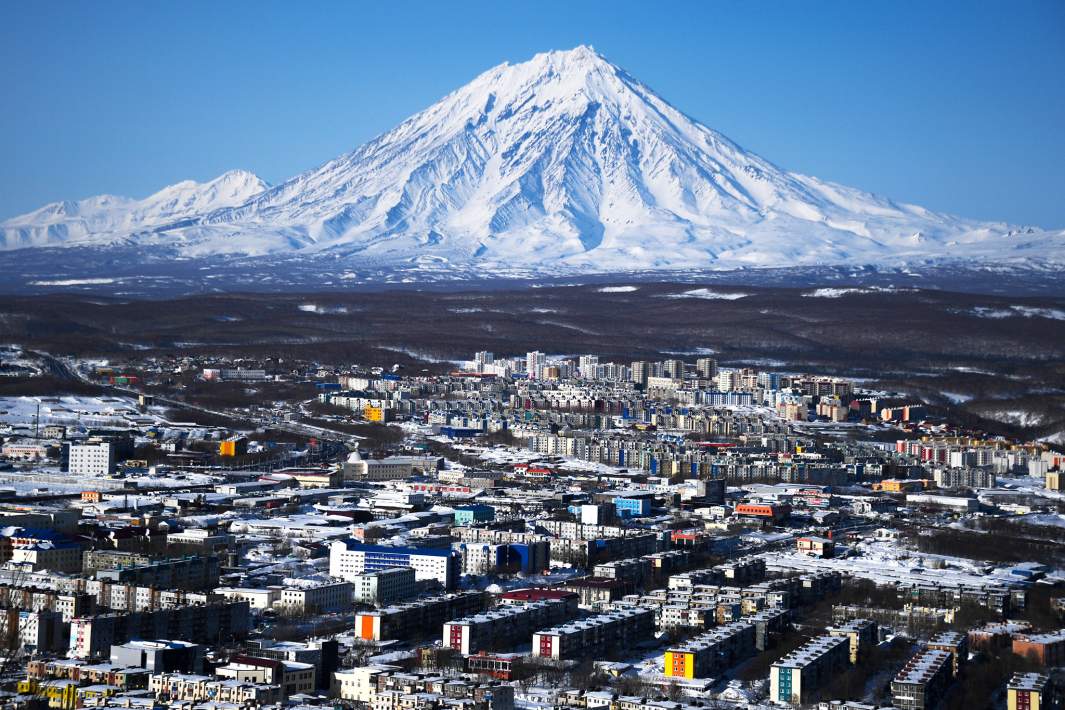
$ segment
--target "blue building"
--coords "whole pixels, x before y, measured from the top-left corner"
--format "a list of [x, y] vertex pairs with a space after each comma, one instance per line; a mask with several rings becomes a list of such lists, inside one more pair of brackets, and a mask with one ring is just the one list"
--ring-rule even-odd
[[617, 517], [622, 518], [640, 517], [650, 514], [651, 510], [651, 496], [648, 494], [627, 494], [614, 497], [614, 503]]
[[355, 577], [368, 572], [380, 571], [400, 567], [410, 567], [415, 570], [416, 580], [436, 580], [446, 589], [453, 588], [461, 571], [461, 561], [458, 554], [449, 549], [419, 548], [363, 544], [353, 539], [333, 541], [330, 547], [330, 575], [353, 582]]
[[463, 560], [463, 572], [467, 574], [528, 573], [540, 573], [550, 566], [550, 549], [548, 541], [535, 541], [527, 543], [500, 544], [469, 542], [455, 543], [455, 549], [461, 553]]
[[439, 427], [439, 434], [453, 439], [464, 438], [473, 438], [484, 433], [484, 429], [478, 429], [467, 427], [461, 427], [447, 425]]
[[457, 526], [467, 526], [482, 522], [494, 520], [495, 516], [495, 511], [493, 507], [482, 504], [473, 504], [455, 508], [455, 513], [454, 524]]

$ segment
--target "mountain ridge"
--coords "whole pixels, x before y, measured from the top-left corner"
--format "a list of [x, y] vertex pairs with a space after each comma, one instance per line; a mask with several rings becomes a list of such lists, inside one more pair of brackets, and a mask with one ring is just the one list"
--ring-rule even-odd
[[0, 248], [30, 248], [82, 243], [82, 238], [117, 232], [132, 234], [138, 231], [159, 227], [222, 207], [240, 204], [270, 185], [249, 171], [239, 170], [228, 171], [204, 183], [186, 180], [165, 187], [142, 199], [105, 194], [78, 200], [67, 200], [48, 203], [35, 211], [0, 222]]
[[[495, 66], [399, 125], [347, 153], [274, 186], [240, 192], [240, 201], [216, 200], [207, 207], [169, 210], [167, 219], [102, 219], [49, 243], [105, 246], [116, 243], [168, 250], [182, 256], [334, 253], [338, 259], [377, 265], [429, 262], [442, 270], [458, 264], [551, 271], [618, 271], [648, 269], [775, 267], [791, 264], [903, 263], [909, 260], [1025, 258], [1065, 260], [1065, 232], [1039, 231], [945, 215], [779, 168], [679, 111], [646, 86], [587, 46], [539, 54], [527, 62]], [[0, 223], [0, 248], [12, 249], [12, 238], [42, 225], [17, 222], [40, 211]]]

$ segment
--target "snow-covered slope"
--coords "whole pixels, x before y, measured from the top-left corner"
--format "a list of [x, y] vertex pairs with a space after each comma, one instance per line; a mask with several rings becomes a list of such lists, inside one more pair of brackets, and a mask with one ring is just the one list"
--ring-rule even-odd
[[0, 223], [0, 248], [52, 246], [73, 243], [106, 242], [201, 215], [220, 208], [241, 205], [270, 186], [251, 172], [234, 169], [204, 184], [189, 180], [169, 186], [142, 200], [119, 196], [103, 195], [82, 200], [51, 203], [33, 212]]
[[[383, 135], [345, 155], [243, 200], [135, 222], [126, 203], [92, 206], [99, 218], [78, 220], [78, 234], [64, 227], [64, 240], [169, 246], [182, 255], [328, 253], [364, 265], [425, 263], [551, 271], [591, 271], [858, 263], [900, 263], [914, 260], [1032, 258], [1065, 260], [1065, 235], [956, 218], [782, 170], [676, 110], [647, 87], [585, 46], [570, 51], [539, 54], [527, 63], [499, 65]], [[41, 212], [2, 224], [2, 240], [9, 247], [40, 244]]]

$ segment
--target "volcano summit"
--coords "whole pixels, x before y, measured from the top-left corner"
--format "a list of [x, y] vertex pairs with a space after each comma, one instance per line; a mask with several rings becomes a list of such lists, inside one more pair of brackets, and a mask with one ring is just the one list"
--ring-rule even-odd
[[480, 272], [566, 275], [587, 273], [869, 264], [889, 267], [946, 263], [1045, 264], [1065, 262], [1065, 232], [965, 220], [781, 169], [675, 109], [645, 85], [586, 46], [538, 55], [527, 62], [497, 66], [381, 136], [323, 165], [271, 187], [248, 172], [234, 171], [206, 184], [182, 182], [141, 201], [108, 196], [50, 205], [0, 224], [0, 250], [30, 250], [80, 247], [102, 255], [117, 248], [146, 262], [226, 257], [234, 265], [247, 258], [327, 260], [351, 269], [430, 269], [439, 274]]

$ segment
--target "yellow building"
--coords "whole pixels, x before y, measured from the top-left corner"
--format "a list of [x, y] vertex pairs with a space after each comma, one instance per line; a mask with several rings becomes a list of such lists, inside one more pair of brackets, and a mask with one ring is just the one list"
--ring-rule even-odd
[[885, 479], [882, 481], [873, 483], [872, 488], [875, 491], [898, 493], [909, 492], [917, 492], [928, 488], [929, 483], [929, 479]]
[[667, 651], [664, 656], [664, 668], [666, 677], [676, 677], [688, 679], [694, 678], [694, 653], [690, 652], [674, 651]]
[[77, 693], [78, 707], [89, 707], [100, 703], [105, 699], [114, 695], [120, 691], [119, 687], [103, 684], [96, 684], [78, 688]]
[[849, 642], [849, 655], [850, 663], [857, 664], [864, 660], [868, 650], [876, 645], [878, 641], [878, 626], [874, 621], [866, 619], [854, 619], [842, 625], [828, 628], [829, 636], [847, 637]]
[[742, 621], [725, 624], [707, 632], [691, 638], [682, 645], [668, 649], [664, 656], [664, 672], [667, 677], [690, 679], [711, 677], [723, 670], [754, 654], [756, 643], [756, 633], [754, 624]]
[[379, 423], [385, 423], [391, 419], [391, 411], [384, 407], [365, 405], [363, 412], [363, 416], [367, 421]]
[[342, 473], [338, 470], [332, 471], [320, 471], [297, 473], [293, 476], [301, 488], [330, 488], [339, 486], [342, 482]]
[[1007, 687], [1007, 710], [1042, 710], [1049, 680], [1048, 675], [1030, 672], [1014, 674]]
[[1045, 475], [1045, 487], [1047, 490], [1058, 491], [1063, 491], [1063, 483], [1065, 483], [1063, 479], [1062, 472], [1058, 471], [1048, 471]]
[[48, 707], [58, 710], [73, 710], [77, 706], [78, 692], [78, 683], [68, 679], [47, 680], [27, 679], [18, 682], [17, 689], [20, 694], [37, 696], [47, 701]]

